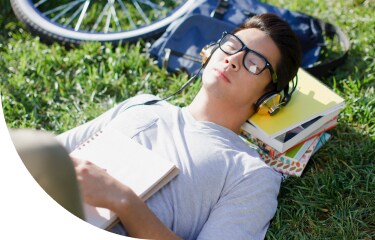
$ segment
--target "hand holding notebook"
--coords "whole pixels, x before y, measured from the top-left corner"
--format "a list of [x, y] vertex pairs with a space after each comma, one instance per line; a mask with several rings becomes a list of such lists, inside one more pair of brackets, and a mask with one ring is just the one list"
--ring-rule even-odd
[[[139, 144], [125, 135], [111, 128], [106, 127], [77, 148], [71, 153], [71, 157], [89, 161], [101, 168], [105, 169], [107, 173], [123, 184], [131, 188], [142, 200], [146, 200], [174, 177], [178, 174], [178, 170], [174, 164], [148, 149]], [[117, 218], [114, 213], [107, 209], [95, 207], [85, 203], [84, 208], [87, 222], [104, 229], [109, 227]], [[102, 171], [97, 171], [94, 169], [95, 174], [107, 174]]]

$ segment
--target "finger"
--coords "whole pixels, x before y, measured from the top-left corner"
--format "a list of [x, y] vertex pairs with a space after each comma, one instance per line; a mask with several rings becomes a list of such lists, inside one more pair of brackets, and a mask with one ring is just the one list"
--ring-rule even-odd
[[74, 157], [71, 157], [72, 163], [73, 161], [73, 166], [76, 167], [81, 163], [81, 160], [78, 159]]

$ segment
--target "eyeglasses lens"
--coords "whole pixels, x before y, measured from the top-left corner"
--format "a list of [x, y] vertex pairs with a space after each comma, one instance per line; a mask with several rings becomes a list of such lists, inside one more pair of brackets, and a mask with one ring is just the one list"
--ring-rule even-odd
[[[266, 63], [265, 59], [264, 59], [254, 52], [250, 50], [248, 50], [245, 57], [244, 62], [245, 68], [250, 72], [254, 74], [258, 74], [266, 67]], [[227, 54], [231, 55], [235, 54], [240, 51], [245, 47], [241, 41], [236, 37], [234, 35], [228, 34], [221, 39], [221, 40], [219, 44], [220, 45], [220, 49]]]

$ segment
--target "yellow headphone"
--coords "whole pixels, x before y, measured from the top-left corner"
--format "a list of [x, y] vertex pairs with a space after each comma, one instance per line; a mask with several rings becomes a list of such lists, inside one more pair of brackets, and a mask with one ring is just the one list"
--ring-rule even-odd
[[[272, 116], [276, 114], [283, 107], [288, 104], [292, 96], [292, 95], [296, 88], [298, 81], [298, 77], [296, 74], [296, 78], [292, 80], [292, 89], [289, 93], [289, 83], [285, 88], [279, 92], [275, 90], [266, 93], [258, 99], [255, 105], [256, 112], [263, 115], [268, 114]], [[214, 52], [218, 49], [219, 45], [217, 42], [206, 45], [201, 51], [200, 55], [202, 58], [202, 66], [205, 67]]]
[[202, 58], [202, 64], [205, 68], [205, 66], [208, 62], [212, 55], [219, 47], [219, 43], [217, 42], [206, 45], [202, 50], [201, 49], [200, 55]]
[[[259, 98], [255, 104], [256, 112], [262, 115], [264, 115], [268, 114], [272, 116], [279, 112], [280, 109], [285, 106], [289, 102], [291, 98], [291, 94], [292, 94], [295, 88], [296, 87], [293, 87], [293, 91], [289, 92], [289, 86], [285, 87], [281, 92], [273, 91], [266, 93], [262, 96]], [[294, 85], [294, 81], [293, 84]]]

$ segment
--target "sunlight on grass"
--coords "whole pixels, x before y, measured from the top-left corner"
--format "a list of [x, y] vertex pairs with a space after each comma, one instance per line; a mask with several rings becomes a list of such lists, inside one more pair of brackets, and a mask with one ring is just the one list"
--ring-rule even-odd
[[[302, 178], [289, 178], [283, 183], [279, 197], [279, 206], [266, 237], [268, 239], [374, 239], [375, 181], [374, 175], [375, 145], [375, 97], [374, 93], [375, 83], [374, 71], [375, 67], [375, 19], [373, 15], [375, 8], [373, 1], [349, 0], [328, 1], [320, 0], [270, 0], [266, 2], [318, 17], [340, 26], [349, 36], [351, 43], [351, 49], [348, 60], [330, 76], [321, 80], [345, 98], [346, 106], [339, 118], [339, 126], [332, 130], [332, 138], [311, 160]], [[88, 43], [76, 48], [67, 49], [57, 43], [50, 45], [43, 44], [38, 37], [31, 35], [13, 15], [8, 1], [0, 0], [0, 57], [0, 82], [1, 98], [7, 125], [12, 128], [27, 127], [46, 130], [59, 133], [92, 119], [122, 100], [140, 93], [151, 93], [161, 96], [166, 96], [177, 90], [189, 77], [183, 73], [171, 74], [157, 67], [153, 59], [150, 59], [145, 50], [146, 43], [141, 41], [133, 44], [122, 44], [116, 48], [108, 44]], [[182, 106], [190, 102], [200, 87], [200, 81], [196, 81], [190, 88], [174, 98], [173, 103]]]

